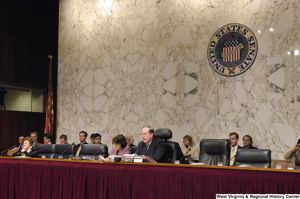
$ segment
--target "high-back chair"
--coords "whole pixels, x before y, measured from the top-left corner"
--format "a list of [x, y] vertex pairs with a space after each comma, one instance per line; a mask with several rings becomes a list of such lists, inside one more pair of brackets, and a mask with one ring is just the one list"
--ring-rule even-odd
[[40, 159], [43, 156], [45, 156], [45, 158], [49, 158], [52, 159], [54, 157], [55, 153], [55, 144], [39, 144], [35, 146], [35, 151], [37, 151], [37, 155]]
[[55, 147], [55, 154], [53, 158], [59, 158], [59, 156], [63, 156], [63, 159], [71, 159], [74, 154], [74, 151], [75, 145], [71, 144], [56, 144]]
[[267, 149], [238, 149], [236, 153], [235, 160], [233, 165], [235, 166], [246, 165], [250, 165], [251, 167], [270, 168], [271, 168], [271, 150]]
[[165, 154], [165, 159], [167, 163], [174, 163], [176, 159], [180, 156], [180, 152], [182, 154], [180, 147], [178, 148], [179, 144], [176, 142], [170, 142], [172, 141], [167, 142], [167, 140], [172, 138], [172, 132], [170, 129], [166, 128], [163, 128], [155, 130], [154, 135], [155, 136], [159, 138], [164, 139], [165, 141], [166, 150], [164, 156]]
[[199, 163], [203, 163], [206, 165], [218, 165], [219, 162], [222, 162], [224, 166], [228, 166], [229, 162], [230, 154], [230, 141], [227, 139], [202, 139], [200, 142], [200, 146]]
[[105, 158], [108, 157], [108, 149], [107, 145], [103, 144], [84, 144], [81, 149], [80, 154], [79, 156], [83, 159], [89, 160], [93, 157], [96, 159], [94, 160], [98, 160], [99, 155], [101, 155]]

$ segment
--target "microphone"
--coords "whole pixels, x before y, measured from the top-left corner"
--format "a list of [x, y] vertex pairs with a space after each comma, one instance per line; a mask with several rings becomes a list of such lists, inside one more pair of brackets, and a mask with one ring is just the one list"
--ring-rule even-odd
[[[189, 164], [189, 161], [187, 160], [185, 160], [185, 156], [187, 155], [190, 150], [191, 152], [191, 148], [189, 148], [187, 152], [180, 158], [180, 162], [183, 164]], [[192, 155], [187, 156], [189, 157]]]
[[4, 156], [2, 154], [7, 151], [15, 147], [16, 145], [13, 146], [1, 152], [1, 156]]
[[[102, 146], [101, 149], [100, 149], [91, 155], [95, 155], [103, 150]], [[99, 153], [99, 155], [100, 155], [100, 154]]]
[[136, 156], [140, 149], [142, 145], [140, 144], [139, 144], [137, 149], [134, 154], [137, 154], [134, 156]]
[[70, 148], [75, 144], [73, 143], [67, 147], [60, 155], [62, 155]]
[[46, 148], [44, 148], [42, 149], [34, 151], [36, 150], [32, 150], [32, 152], [38, 153], [46, 150]]

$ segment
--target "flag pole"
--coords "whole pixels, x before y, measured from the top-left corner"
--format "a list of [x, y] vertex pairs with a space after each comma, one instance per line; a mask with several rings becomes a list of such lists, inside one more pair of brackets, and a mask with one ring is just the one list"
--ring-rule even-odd
[[46, 114], [45, 129], [44, 133], [47, 134], [47, 133], [52, 134], [53, 132], [54, 115], [53, 102], [53, 98], [52, 81], [52, 63], [53, 57], [54, 56], [50, 55], [48, 57], [50, 60], [49, 65], [48, 82], [48, 88], [47, 105]]

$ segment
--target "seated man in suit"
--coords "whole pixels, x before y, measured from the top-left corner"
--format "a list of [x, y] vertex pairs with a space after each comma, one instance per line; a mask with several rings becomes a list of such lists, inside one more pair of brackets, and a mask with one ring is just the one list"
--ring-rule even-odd
[[92, 133], [90, 136], [91, 144], [96, 144], [95, 137], [95, 133]]
[[94, 133], [94, 136], [95, 144], [102, 144], [101, 141], [101, 135], [98, 133]]
[[247, 149], [259, 149], [257, 148], [252, 146], [253, 144], [252, 137], [249, 135], [245, 135], [243, 138], [243, 143], [244, 147], [242, 148]]
[[38, 133], [35, 131], [34, 131], [30, 133], [30, 138], [31, 138], [33, 142], [32, 147], [34, 148], [37, 144], [41, 144], [41, 143], [37, 141], [38, 137]]
[[230, 160], [230, 164], [228, 165], [232, 166], [234, 163], [234, 161], [237, 149], [241, 149], [242, 147], [238, 145], [239, 137], [239, 135], [235, 132], [233, 132], [229, 134], [229, 138], [231, 146]]
[[14, 148], [14, 149], [11, 150], [18, 150], [23, 148], [23, 144], [25, 137], [24, 135], [20, 135], [19, 138], [19, 146]]
[[82, 145], [84, 144], [88, 144], [86, 141], [87, 136], [88, 136], [87, 132], [83, 131], [82, 131], [79, 133], [79, 137], [80, 143], [75, 146], [75, 156], [79, 157], [79, 156], [81, 149]]
[[60, 137], [60, 144], [68, 144], [68, 143], [67, 140], [68, 142], [67, 135], [63, 134], [62, 134]]
[[138, 145], [138, 147], [136, 153], [138, 155], [144, 155], [150, 157], [157, 162], [164, 162], [165, 145], [163, 140], [154, 136], [154, 129], [148, 126], [144, 127], [143, 127], [141, 134], [142, 136], [142, 140]]

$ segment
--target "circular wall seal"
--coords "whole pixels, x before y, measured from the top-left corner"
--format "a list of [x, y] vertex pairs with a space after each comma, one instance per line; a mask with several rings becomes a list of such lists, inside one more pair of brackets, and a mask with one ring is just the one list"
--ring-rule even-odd
[[258, 49], [258, 43], [256, 38], [254, 34], [251, 29], [244, 25], [237, 23], [232, 23], [223, 26], [216, 31], [209, 42], [207, 54], [210, 65], [216, 72], [224, 76], [231, 77], [239, 75], [243, 73], [250, 68], [254, 61], [257, 55]]

